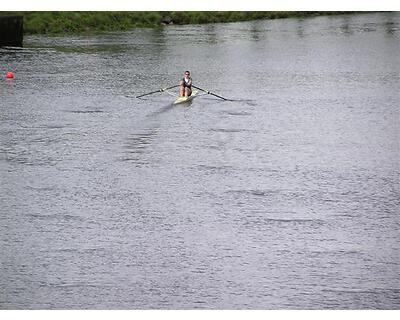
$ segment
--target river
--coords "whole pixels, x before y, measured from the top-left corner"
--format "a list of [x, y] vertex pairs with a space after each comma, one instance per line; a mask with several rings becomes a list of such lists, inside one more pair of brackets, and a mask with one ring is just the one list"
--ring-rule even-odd
[[[138, 29], [128, 32], [72, 36], [26, 36], [23, 49], [0, 49], [0, 213], [0, 309], [400, 309], [400, 257], [399, 253], [400, 205], [400, 13], [380, 13], [203, 25], [169, 26], [157, 29]], [[194, 84], [233, 100], [223, 101], [210, 95], [198, 96], [188, 104], [172, 106], [173, 96], [161, 92], [138, 100], [134, 96], [177, 83], [186, 69], [191, 71]], [[15, 72], [14, 80], [4, 80], [6, 70]]]

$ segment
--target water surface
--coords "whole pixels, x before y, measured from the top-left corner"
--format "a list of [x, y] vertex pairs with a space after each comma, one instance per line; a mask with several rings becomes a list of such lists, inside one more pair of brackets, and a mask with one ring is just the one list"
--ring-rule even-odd
[[[0, 81], [0, 309], [400, 309], [399, 219], [400, 203], [400, 107], [400, 13], [370, 14], [203, 25], [176, 26], [94, 36], [51, 37], [28, 36], [23, 50], [0, 49], [0, 71], [14, 70], [14, 81]], [[176, 83], [185, 69], [191, 70], [195, 84], [236, 101], [224, 102], [207, 95], [196, 98], [189, 104], [171, 107], [174, 96], [159, 93], [141, 101], [133, 96]]]

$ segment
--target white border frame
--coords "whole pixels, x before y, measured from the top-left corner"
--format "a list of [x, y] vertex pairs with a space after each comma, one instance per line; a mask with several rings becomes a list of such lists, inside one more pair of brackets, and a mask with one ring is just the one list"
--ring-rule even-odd
[[242, 0], [238, 1], [222, 0], [192, 0], [188, 1], [178, 0], [155, 0], [147, 1], [125, 0], [21, 0], [2, 0], [0, 4], [0, 11], [190, 11], [298, 11], [400, 11], [400, 1], [396, 0], [291, 0]]

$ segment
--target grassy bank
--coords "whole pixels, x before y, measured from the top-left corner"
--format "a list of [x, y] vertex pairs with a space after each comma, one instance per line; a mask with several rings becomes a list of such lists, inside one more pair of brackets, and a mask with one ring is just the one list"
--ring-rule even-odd
[[28, 34], [54, 34], [96, 32], [128, 30], [137, 27], [156, 27], [165, 24], [198, 24], [222, 22], [230, 22], [261, 19], [271, 19], [295, 17], [307, 17], [312, 16], [341, 14], [350, 12], [301, 12], [297, 11], [277, 12], [246, 12], [230, 12], [226, 11], [220, 12], [168, 12], [164, 11], [160, 12], [151, 11], [149, 12], [1, 12], [0, 15], [22, 15], [24, 18], [24, 31]]

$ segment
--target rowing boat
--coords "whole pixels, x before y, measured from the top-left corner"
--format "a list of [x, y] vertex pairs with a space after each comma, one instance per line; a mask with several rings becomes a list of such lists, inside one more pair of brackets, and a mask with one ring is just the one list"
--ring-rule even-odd
[[[178, 97], [173, 103], [174, 105], [191, 101], [198, 93], [200, 91], [204, 92], [208, 94], [212, 95], [225, 101], [232, 101], [234, 100], [229, 100], [221, 96], [204, 89], [191, 85], [195, 88], [199, 90], [193, 90], [192, 94], [188, 97]], [[139, 98], [160, 92], [165, 92], [169, 94], [174, 95], [166, 90], [181, 86], [179, 85], [175, 85], [169, 87], [150, 92], [136, 96], [136, 98]]]
[[192, 94], [190, 96], [186, 97], [178, 97], [173, 104], [174, 104], [174, 105], [183, 103], [191, 101], [197, 94], [198, 92], [198, 90], [193, 90]]

